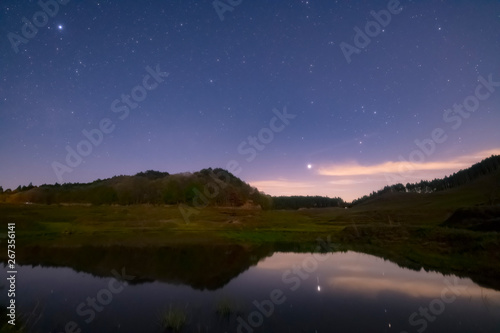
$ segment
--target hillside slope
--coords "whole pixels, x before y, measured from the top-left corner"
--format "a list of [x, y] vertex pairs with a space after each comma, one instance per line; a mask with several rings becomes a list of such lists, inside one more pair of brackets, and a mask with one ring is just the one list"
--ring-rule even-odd
[[186, 204], [194, 206], [241, 206], [249, 202], [264, 208], [270, 207], [270, 198], [249, 185], [226, 170], [208, 168], [198, 172], [173, 174], [151, 170], [139, 173], [133, 176], [118, 176], [85, 184], [75, 183], [22, 187], [11, 193], [4, 193], [1, 200], [10, 203], [31, 203], [52, 204], [57, 203], [118, 204], [122, 205], [139, 204]]

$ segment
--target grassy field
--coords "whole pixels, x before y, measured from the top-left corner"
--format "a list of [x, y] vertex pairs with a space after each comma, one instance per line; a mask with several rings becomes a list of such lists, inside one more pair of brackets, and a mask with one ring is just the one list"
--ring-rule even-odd
[[[177, 206], [134, 205], [128, 206], [50, 205], [26, 205], [0, 204], [0, 223], [6, 234], [6, 223], [16, 222], [16, 244], [19, 249], [52, 248], [112, 247], [117, 246], [133, 248], [197, 245], [228, 245], [235, 244], [248, 248], [266, 246], [273, 250], [312, 251], [318, 237], [331, 240], [337, 250], [349, 249], [377, 255], [414, 269], [424, 268], [471, 277], [477, 282], [500, 289], [500, 233], [490, 231], [475, 231], [462, 228], [445, 227], [441, 224], [459, 207], [481, 207], [487, 199], [479, 191], [465, 187], [459, 191], [436, 192], [431, 194], [401, 193], [389, 194], [349, 209], [340, 208], [308, 209], [293, 211], [228, 208], [208, 208], [200, 209], [186, 220]], [[6, 251], [0, 251], [0, 259], [6, 261]]]

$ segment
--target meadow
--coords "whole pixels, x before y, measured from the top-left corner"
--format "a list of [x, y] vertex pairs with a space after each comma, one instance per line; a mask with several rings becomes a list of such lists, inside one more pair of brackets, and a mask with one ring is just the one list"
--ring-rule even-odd
[[[15, 222], [19, 262], [28, 261], [36, 249], [91, 249], [99, 253], [99, 249], [113, 247], [154, 250], [166, 247], [229, 246], [236, 245], [252, 251], [264, 248], [268, 251], [283, 251], [302, 252], [315, 251], [318, 238], [329, 241], [335, 251], [353, 250], [376, 255], [413, 269], [425, 269], [471, 277], [477, 282], [500, 289], [500, 234], [491, 230], [479, 230], [461, 225], [445, 224], [446, 220], [459, 208], [470, 207], [480, 212], [496, 206], [485, 205], [486, 197], [480, 189], [482, 184], [477, 182], [469, 187], [465, 186], [452, 190], [427, 194], [411, 193], [390, 193], [350, 208], [317, 208], [293, 210], [267, 210], [226, 207], [208, 207], [198, 210], [186, 220], [177, 205], [88, 205], [68, 204], [48, 205], [26, 204], [0, 204], [0, 221], [6, 230], [6, 223]], [[7, 260], [4, 251], [0, 254], [1, 260]]]

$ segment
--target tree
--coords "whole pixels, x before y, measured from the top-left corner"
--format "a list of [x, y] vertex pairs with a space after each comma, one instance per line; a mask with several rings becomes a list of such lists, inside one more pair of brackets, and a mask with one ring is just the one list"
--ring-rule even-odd
[[163, 187], [162, 194], [162, 198], [164, 203], [167, 204], [177, 204], [185, 201], [184, 194], [180, 183], [178, 179], [172, 178], [173, 179], [169, 179]]
[[150, 180], [153, 180], [166, 177], [170, 175], [169, 174], [168, 172], [163, 172], [152, 170], [148, 170], [145, 172], [141, 172], [136, 174], [135, 176], [144, 177]]
[[118, 197], [116, 192], [112, 187], [106, 186], [101, 186], [91, 189], [90, 194], [90, 202], [95, 205], [110, 204], [114, 203], [116, 202]]
[[0, 193], [1, 195], [4, 191], [2, 186], [0, 186]]

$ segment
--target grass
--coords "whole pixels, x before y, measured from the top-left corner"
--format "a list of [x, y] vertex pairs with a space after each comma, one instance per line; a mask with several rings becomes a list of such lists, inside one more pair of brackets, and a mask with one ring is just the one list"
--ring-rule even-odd
[[222, 318], [228, 318], [233, 314], [235, 314], [239, 312], [239, 307], [234, 300], [226, 296], [218, 300], [218, 301], [216, 305], [216, 313]]
[[185, 221], [179, 209], [174, 206], [157, 206], [147, 205], [125, 206], [98, 206], [26, 205], [0, 204], [0, 224], [16, 222], [16, 231], [20, 244], [28, 246], [50, 246], [54, 244], [63, 246], [108, 245], [118, 244], [131, 246], [154, 245], [177, 243], [189, 243], [208, 242], [223, 243], [241, 241], [256, 244], [279, 241], [312, 241], [319, 234], [336, 231], [331, 225], [316, 224], [310, 217], [291, 211], [261, 211], [232, 208], [207, 208], [200, 210], [198, 214], [190, 216], [189, 221]]
[[19, 327], [18, 323], [14, 326], [7, 323], [4, 324], [4, 325], [0, 327], [0, 333], [22, 333], [27, 332], [23, 327]]
[[25, 313], [16, 313], [15, 324], [16, 325], [12, 325], [7, 322], [12, 319], [7, 316], [8, 310], [4, 307], [0, 308], [0, 315], [2, 318], [6, 318], [4, 324], [0, 326], [0, 333], [23, 333], [31, 331], [30, 327], [33, 327], [42, 316], [39, 302], [35, 307], [31, 312]]
[[187, 315], [184, 309], [170, 305], [169, 309], [165, 311], [165, 312], [162, 316], [162, 326], [166, 329], [172, 330], [176, 332], [180, 331], [185, 324], [186, 323]]

